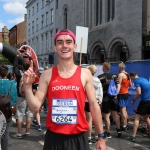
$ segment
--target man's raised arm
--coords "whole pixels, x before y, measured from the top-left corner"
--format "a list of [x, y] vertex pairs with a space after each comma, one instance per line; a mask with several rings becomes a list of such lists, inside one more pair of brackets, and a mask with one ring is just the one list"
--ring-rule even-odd
[[32, 89], [32, 85], [35, 79], [36, 75], [33, 70], [33, 61], [31, 60], [30, 64], [30, 68], [24, 73], [23, 78], [23, 84], [25, 92], [25, 96], [29, 109], [34, 113], [38, 112], [38, 111], [40, 108], [44, 100], [45, 96], [47, 92], [48, 83], [47, 85], [46, 81], [46, 77], [45, 77], [47, 73], [45, 72], [44, 71], [42, 75], [41, 75], [39, 83], [39, 87], [35, 95], [33, 94]]

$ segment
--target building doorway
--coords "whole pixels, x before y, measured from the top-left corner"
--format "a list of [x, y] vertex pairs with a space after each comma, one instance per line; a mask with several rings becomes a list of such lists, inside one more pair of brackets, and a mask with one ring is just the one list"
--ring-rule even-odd
[[144, 59], [150, 59], [150, 51], [144, 51], [143, 54]]
[[125, 62], [126, 60], [126, 52], [123, 52], [121, 49], [120, 56], [120, 61]]
[[92, 57], [90, 57], [89, 62], [89, 63], [93, 63], [92, 62], [96, 64], [102, 64], [105, 60], [105, 54], [102, 54], [101, 51], [103, 49], [101, 45], [97, 45], [93, 48], [92, 55], [91, 53]]
[[[125, 51], [123, 48], [123, 47], [122, 43], [117, 43], [119, 44], [115, 44], [117, 45], [112, 48], [114, 48], [113, 52], [114, 50], [114, 55], [112, 55], [115, 59], [116, 61], [120, 61], [124, 62], [127, 61], [127, 54], [128, 52], [127, 47]], [[112, 52], [112, 54], [113, 54], [113, 53]]]

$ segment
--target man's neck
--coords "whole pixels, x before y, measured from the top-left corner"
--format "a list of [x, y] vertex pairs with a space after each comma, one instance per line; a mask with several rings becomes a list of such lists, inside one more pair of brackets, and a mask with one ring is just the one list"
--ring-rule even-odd
[[137, 76], [135, 76], [135, 79], [140, 78]]
[[65, 60], [61, 60], [61, 62], [60, 60], [58, 64], [57, 67], [58, 65], [58, 70], [62, 72], [66, 72], [71, 70], [76, 66], [73, 61], [69, 60], [71, 61]]
[[125, 70], [119, 70], [119, 73], [121, 73], [125, 72]]
[[105, 72], [103, 73], [108, 74], [110, 72]]
[[103, 69], [103, 73], [110, 73], [110, 70], [107, 70]]

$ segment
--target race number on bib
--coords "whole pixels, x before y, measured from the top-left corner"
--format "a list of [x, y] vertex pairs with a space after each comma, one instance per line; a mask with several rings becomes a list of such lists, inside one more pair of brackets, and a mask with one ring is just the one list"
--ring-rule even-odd
[[77, 122], [77, 100], [75, 99], [53, 99], [52, 102], [52, 121], [57, 124], [76, 124]]

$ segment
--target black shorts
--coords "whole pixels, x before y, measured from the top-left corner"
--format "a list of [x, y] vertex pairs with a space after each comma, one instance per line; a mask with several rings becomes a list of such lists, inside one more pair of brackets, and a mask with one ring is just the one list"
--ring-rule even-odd
[[84, 109], [86, 112], [90, 112], [89, 103], [90, 102], [85, 102], [85, 106]]
[[83, 132], [79, 134], [71, 135], [58, 134], [50, 131], [51, 130], [47, 130], [45, 137], [44, 147], [43, 150], [90, 150], [89, 147], [88, 141], [88, 137], [87, 132]]
[[127, 93], [125, 94], [118, 94], [117, 99], [118, 97], [118, 103], [119, 107], [127, 107], [128, 105], [128, 100], [129, 94]]
[[102, 106], [102, 113], [106, 113], [105, 114], [112, 112], [110, 111], [117, 111], [118, 109], [118, 99], [114, 99], [113, 97], [108, 96], [104, 98], [103, 97]]
[[139, 104], [137, 109], [136, 114], [143, 115], [145, 115], [150, 114], [150, 100], [141, 100]]

